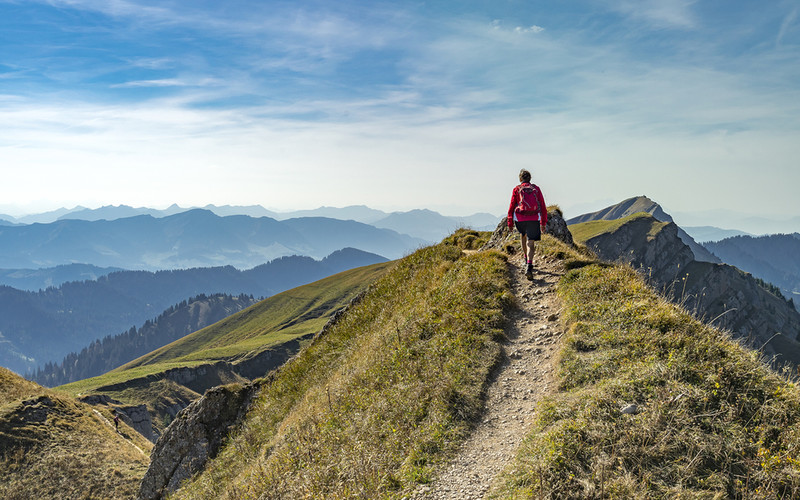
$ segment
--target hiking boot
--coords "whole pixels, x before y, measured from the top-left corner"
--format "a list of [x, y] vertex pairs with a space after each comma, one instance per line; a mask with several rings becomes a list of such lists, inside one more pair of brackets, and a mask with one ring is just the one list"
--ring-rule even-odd
[[532, 264], [528, 263], [527, 266], [525, 275], [528, 280], [532, 280], [533, 278], [533, 268]]

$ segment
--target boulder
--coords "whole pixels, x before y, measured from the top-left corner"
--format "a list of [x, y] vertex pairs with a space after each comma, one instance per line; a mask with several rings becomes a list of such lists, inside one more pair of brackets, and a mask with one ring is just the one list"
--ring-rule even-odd
[[150, 500], [160, 499], [179, 488], [181, 483], [203, 469], [207, 461], [215, 457], [221, 448], [230, 432], [240, 425], [260, 387], [258, 382], [245, 385], [236, 384], [216, 387], [209, 390], [200, 398], [181, 411], [158, 440], [151, 454], [151, 463], [141, 483], [138, 498]]

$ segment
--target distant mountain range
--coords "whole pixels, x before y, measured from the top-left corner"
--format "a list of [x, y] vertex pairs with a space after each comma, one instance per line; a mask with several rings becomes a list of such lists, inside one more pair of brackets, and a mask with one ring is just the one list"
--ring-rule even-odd
[[0, 269], [0, 285], [4, 285], [21, 290], [34, 291], [51, 287], [56, 287], [66, 282], [77, 281], [95, 280], [112, 272], [125, 270], [121, 268], [103, 268], [88, 264], [69, 264], [49, 268], [35, 269]]
[[153, 272], [143, 271], [114, 272], [94, 280], [68, 283], [36, 292], [18, 290], [7, 286], [0, 286], [0, 364], [19, 373], [29, 372], [49, 361], [58, 362], [70, 352], [78, 351], [97, 339], [125, 331], [155, 317], [174, 304], [196, 295], [223, 293], [233, 295], [245, 294], [257, 297], [269, 296], [349, 269], [386, 261], [384, 257], [353, 249], [343, 249], [319, 261], [301, 256], [283, 257], [245, 271], [240, 271], [230, 266]]
[[671, 214], [680, 226], [686, 228], [698, 226], [710, 226], [720, 228], [728, 228], [732, 230], [737, 230], [754, 235], [761, 235], [800, 232], [800, 216], [791, 213], [784, 216], [766, 216], [757, 212], [738, 212], [727, 210], [711, 210], [709, 211], [681, 212], [676, 211]]
[[800, 305], [800, 233], [757, 236], [737, 236], [714, 242], [703, 243], [707, 248], [724, 261], [779, 287], [784, 295], [792, 299], [796, 305]]
[[724, 229], [712, 226], [691, 226], [682, 228], [696, 241], [701, 244], [717, 241], [736, 236], [746, 236], [751, 235], [743, 231], [732, 229]]
[[0, 268], [22, 269], [41, 268], [76, 263], [86, 263], [101, 267], [153, 270], [231, 265], [240, 269], [248, 269], [281, 256], [302, 255], [319, 259], [337, 250], [349, 247], [395, 259], [425, 244], [424, 240], [358, 222], [316, 217], [297, 218], [280, 221], [266, 217], [232, 216], [221, 217], [209, 211], [196, 209], [160, 218], [144, 215], [108, 221], [61, 220], [53, 223], [0, 227]]
[[459, 227], [468, 227], [479, 230], [491, 230], [500, 218], [491, 214], [479, 213], [462, 217], [444, 216], [430, 210], [416, 210], [388, 213], [361, 205], [348, 206], [343, 208], [329, 207], [321, 207], [316, 209], [285, 212], [275, 212], [258, 205], [244, 206], [223, 206], [207, 205], [203, 207], [185, 208], [174, 205], [162, 210], [143, 207], [137, 208], [125, 205], [111, 205], [93, 209], [78, 207], [15, 218], [11, 216], [0, 214], [0, 225], [13, 225], [39, 223], [51, 223], [62, 220], [108, 221], [145, 215], [157, 218], [163, 218], [190, 211], [198, 208], [212, 212], [221, 217], [244, 215], [255, 218], [266, 217], [280, 221], [291, 219], [311, 217], [316, 218], [320, 217], [341, 220], [350, 220], [394, 231], [430, 242], [437, 242]]

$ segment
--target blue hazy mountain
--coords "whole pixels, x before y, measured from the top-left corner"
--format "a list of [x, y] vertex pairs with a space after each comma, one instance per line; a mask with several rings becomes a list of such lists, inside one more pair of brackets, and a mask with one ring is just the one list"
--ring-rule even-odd
[[34, 291], [60, 285], [67, 282], [76, 281], [95, 280], [112, 272], [125, 270], [121, 268], [103, 268], [88, 264], [69, 264], [49, 268], [37, 269], [0, 269], [0, 284], [23, 290]]
[[709, 242], [717, 241], [736, 236], [746, 236], [751, 235], [743, 231], [732, 229], [725, 229], [712, 226], [692, 226], [683, 228], [694, 240], [702, 244]]
[[720, 209], [716, 210], [689, 212], [677, 212], [671, 213], [680, 226], [710, 226], [734, 229], [753, 235], [775, 234], [800, 232], [800, 217], [796, 214], [768, 215], [761, 214], [757, 210], [752, 212], [739, 212]]
[[[498, 216], [486, 213], [478, 213], [467, 216], [444, 216], [434, 211], [424, 209], [389, 213], [362, 205], [357, 205], [342, 207], [320, 207], [315, 209], [278, 212], [269, 210], [259, 205], [240, 206], [232, 205], [207, 205], [201, 208], [222, 217], [244, 215], [252, 217], [267, 217], [280, 221], [308, 217], [350, 220], [391, 230], [430, 242], [437, 242], [452, 232], [453, 228], [468, 227], [479, 230], [493, 230], [499, 220]], [[65, 209], [19, 218], [0, 215], [0, 219], [5, 219], [11, 225], [22, 223], [48, 223], [61, 220], [109, 221], [143, 215], [149, 215], [155, 218], [166, 217], [198, 208], [185, 208], [174, 204], [163, 210], [144, 207], [133, 207], [125, 205], [111, 205], [93, 209], [78, 207], [71, 209]]]
[[52, 223], [0, 227], [0, 268], [11, 269], [51, 267], [74, 263], [88, 263], [96, 266], [152, 270], [231, 265], [240, 269], [247, 269], [282, 256], [299, 255], [321, 258], [338, 249], [350, 247], [394, 259], [424, 244], [423, 240], [358, 222], [324, 218], [303, 218], [280, 221], [267, 217], [231, 216], [221, 217], [207, 210], [196, 209], [160, 218], [144, 215], [113, 220], [60, 220]]
[[765, 281], [778, 286], [787, 298], [792, 298], [796, 305], [800, 305], [800, 232], [791, 234], [780, 234], [756, 237], [748, 235], [740, 235], [712, 242], [707, 242], [703, 245], [724, 261]]

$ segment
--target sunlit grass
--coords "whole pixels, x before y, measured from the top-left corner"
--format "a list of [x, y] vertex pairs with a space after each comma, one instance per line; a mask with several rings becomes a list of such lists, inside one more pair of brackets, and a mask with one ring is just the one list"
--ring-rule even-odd
[[[481, 411], [481, 396], [490, 372], [499, 359], [504, 313], [511, 303], [505, 258], [500, 252], [462, 253], [477, 243], [465, 232], [442, 244], [419, 251], [402, 260], [371, 287], [365, 296], [331, 329], [263, 384], [261, 396], [238, 434], [196, 480], [176, 493], [176, 498], [256, 498], [260, 495], [288, 498], [392, 497], [430, 480], [434, 469], [466, 435]], [[480, 234], [475, 238], [485, 241], [489, 235]]]
[[[591, 265], [569, 272], [558, 287], [565, 304], [563, 319], [569, 328], [559, 360], [559, 391], [538, 405], [534, 432], [528, 437], [497, 498], [795, 498], [800, 494], [800, 393], [797, 387], [768, 369], [756, 353], [731, 340], [727, 334], [697, 321], [690, 314], [655, 294], [631, 268]], [[623, 415], [621, 408], [634, 403], [639, 412]]]
[[[127, 499], [134, 497], [149, 462], [148, 453], [153, 445], [122, 422], [118, 433], [95, 414], [92, 408], [20, 378], [0, 367], [0, 489], [0, 498], [9, 499], [58, 498]], [[113, 418], [106, 408], [100, 408], [100, 413], [109, 421]]]

